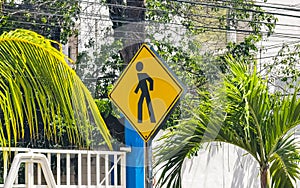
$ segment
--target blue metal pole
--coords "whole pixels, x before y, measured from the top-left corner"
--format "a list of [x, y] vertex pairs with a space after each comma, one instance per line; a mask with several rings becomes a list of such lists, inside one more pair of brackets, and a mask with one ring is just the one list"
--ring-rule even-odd
[[145, 178], [144, 159], [145, 155], [144, 154], [144, 141], [132, 126], [126, 119], [125, 122], [125, 143], [127, 147], [131, 147], [131, 152], [126, 155], [126, 187], [131, 188], [144, 188], [145, 182]]

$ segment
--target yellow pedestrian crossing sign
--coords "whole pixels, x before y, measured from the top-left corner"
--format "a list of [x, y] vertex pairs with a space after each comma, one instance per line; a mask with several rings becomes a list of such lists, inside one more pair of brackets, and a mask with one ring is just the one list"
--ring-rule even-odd
[[118, 79], [109, 95], [110, 98], [113, 102], [122, 112], [129, 121], [144, 140], [146, 143], [151, 138], [163, 121], [180, 98], [184, 91], [182, 84], [177, 79], [173, 73], [154, 51], [145, 44], [143, 44], [126, 68]]

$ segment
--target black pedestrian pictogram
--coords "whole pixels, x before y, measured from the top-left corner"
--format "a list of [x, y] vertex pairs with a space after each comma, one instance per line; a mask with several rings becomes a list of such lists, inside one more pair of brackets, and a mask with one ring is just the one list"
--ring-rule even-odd
[[[141, 90], [141, 94], [138, 103], [138, 123], [142, 123], [143, 119], [143, 102], [145, 98], [151, 123], [155, 123], [156, 122], [153, 110], [150, 96], [149, 91], [153, 91], [153, 79], [146, 73], [138, 73], [137, 74], [139, 82], [134, 92], [137, 94], [139, 90]], [[143, 64], [142, 62], [138, 62], [136, 65], [136, 70], [139, 72], [141, 72], [143, 69]], [[149, 83], [149, 88], [147, 82], [147, 80]]]

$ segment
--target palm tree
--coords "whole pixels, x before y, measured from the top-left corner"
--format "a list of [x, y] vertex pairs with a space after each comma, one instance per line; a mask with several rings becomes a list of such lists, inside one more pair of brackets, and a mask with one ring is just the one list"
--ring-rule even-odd
[[[205, 93], [198, 109], [194, 110], [192, 118], [184, 120], [161, 139], [165, 142], [157, 150], [158, 164], [162, 164], [162, 174], [159, 180], [159, 186], [164, 185], [167, 187], [181, 187], [181, 171], [185, 158], [191, 157], [196, 154], [201, 147], [203, 143], [214, 141], [232, 144], [241, 148], [250, 154], [258, 162], [260, 169], [261, 188], [265, 188], [276, 187], [283, 188], [293, 187], [293, 183], [299, 176], [299, 168], [297, 164], [299, 161], [299, 150], [293, 130], [300, 122], [300, 99], [297, 99], [296, 94], [286, 95], [284, 96], [269, 92], [267, 82], [258, 75], [255, 68], [251, 71], [245, 62], [238, 62], [231, 58], [227, 58], [226, 62], [229, 66], [230, 73], [223, 79], [224, 87], [221, 92], [214, 94]], [[224, 105], [220, 104], [221, 99], [224, 101]], [[216, 102], [221, 105], [216, 106]]]
[[[60, 44], [46, 39], [40, 35], [31, 31], [18, 29], [14, 31], [4, 33], [0, 37], [0, 113], [2, 113], [0, 120], [0, 146], [9, 146], [13, 140], [16, 143], [26, 135], [26, 129], [29, 133], [30, 139], [37, 140], [41, 137], [40, 133], [41, 125], [43, 130], [44, 137], [55, 143], [59, 143], [62, 138], [62, 134], [66, 135], [70, 143], [86, 147], [90, 146], [91, 138], [95, 131], [102, 135], [103, 139], [111, 149], [110, 136], [108, 130], [91, 95], [74, 71], [68, 65], [66, 60], [71, 61], [62, 53]], [[52, 47], [54, 42], [60, 47], [60, 51]]]

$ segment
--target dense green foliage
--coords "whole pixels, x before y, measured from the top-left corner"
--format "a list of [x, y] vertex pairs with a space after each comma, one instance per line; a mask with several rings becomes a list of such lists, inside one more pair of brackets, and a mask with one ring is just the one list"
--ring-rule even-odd
[[75, 0], [54, 1], [44, 0], [33, 0], [11, 1], [5, 0], [0, 3], [1, 7], [0, 16], [0, 34], [6, 31], [14, 30], [18, 28], [29, 29], [38, 33], [45, 37], [59, 42], [66, 43], [69, 37], [77, 34], [75, 27], [75, 22], [78, 18], [80, 10], [79, 7], [79, 1]]

